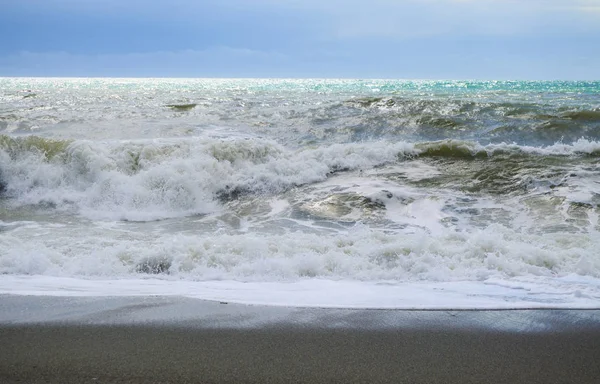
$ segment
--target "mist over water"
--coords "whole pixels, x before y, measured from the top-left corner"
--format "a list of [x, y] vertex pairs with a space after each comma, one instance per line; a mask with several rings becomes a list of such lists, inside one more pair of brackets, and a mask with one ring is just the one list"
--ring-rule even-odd
[[0, 272], [6, 276], [41, 275], [60, 278], [97, 279], [148, 279], [197, 282], [225, 281], [294, 283], [327, 280], [395, 284], [438, 284], [462, 282], [510, 286], [534, 282], [548, 289], [543, 297], [518, 299], [560, 305], [600, 302], [600, 82], [495, 82], [344, 80], [61, 79], [0, 79]]

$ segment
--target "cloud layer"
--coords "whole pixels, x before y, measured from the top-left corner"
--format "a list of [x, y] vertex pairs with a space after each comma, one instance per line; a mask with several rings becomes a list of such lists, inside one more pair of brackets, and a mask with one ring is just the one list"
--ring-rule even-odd
[[0, 76], [27, 75], [85, 76], [330, 77], [509, 78], [600, 78], [600, 53], [596, 47], [600, 37], [600, 0], [371, 0], [367, 2], [354, 0], [169, 0], [44, 0], [0, 0], [0, 35], [5, 37], [0, 47]]

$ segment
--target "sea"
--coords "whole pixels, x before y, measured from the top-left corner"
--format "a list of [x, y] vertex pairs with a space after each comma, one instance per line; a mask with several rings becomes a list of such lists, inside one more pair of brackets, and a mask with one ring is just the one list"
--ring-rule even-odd
[[233, 303], [309, 307], [428, 309], [551, 308], [600, 308], [600, 81], [455, 81], [318, 79], [128, 79], [106, 78], [0, 78], [0, 294], [70, 296], [182, 296]]

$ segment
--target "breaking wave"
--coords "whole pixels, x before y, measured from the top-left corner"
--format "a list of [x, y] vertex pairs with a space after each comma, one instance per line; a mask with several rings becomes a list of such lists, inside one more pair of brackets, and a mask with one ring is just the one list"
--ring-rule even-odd
[[[468, 172], [452, 176], [464, 181], [463, 188], [469, 188], [469, 178], [474, 180], [486, 177], [497, 180], [490, 185], [498, 187], [504, 182], [514, 185], [515, 179], [502, 179], [502, 172], [523, 178], [523, 173], [539, 171], [541, 165], [552, 165], [552, 159], [558, 156], [565, 161], [582, 161], [581, 156], [597, 157], [600, 153], [600, 143], [581, 139], [571, 144], [558, 143], [547, 147], [520, 146], [515, 144], [492, 144], [485, 146], [466, 141], [448, 141], [413, 143], [384, 141], [327, 145], [293, 150], [267, 139], [240, 139], [230, 140], [193, 138], [168, 140], [100, 142], [46, 139], [34, 136], [15, 138], [0, 136], [0, 189], [15, 205], [43, 205], [75, 211], [87, 217], [128, 220], [149, 220], [210, 213], [217, 210], [220, 203], [247, 194], [275, 195], [296, 187], [323, 181], [337, 173], [358, 170], [368, 170], [387, 164], [405, 164], [407, 168], [414, 159], [433, 159], [443, 168], [446, 161], [451, 169], [455, 160], [485, 160], [474, 176]], [[438, 178], [439, 186], [444, 187], [444, 178]], [[536, 177], [536, 173], [527, 173], [528, 178]]]

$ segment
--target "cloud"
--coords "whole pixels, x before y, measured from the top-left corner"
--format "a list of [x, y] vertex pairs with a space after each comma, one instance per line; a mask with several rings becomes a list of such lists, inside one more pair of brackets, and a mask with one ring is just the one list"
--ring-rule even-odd
[[[314, 29], [321, 40], [388, 37], [397, 38], [417, 38], [425, 36], [506, 35], [548, 35], [566, 33], [570, 34], [600, 32], [600, 22], [598, 18], [599, 0], [361, 0], [98, 0], [20, 0], [15, 5], [13, 0], [3, 0], [13, 2], [12, 8], [26, 9], [39, 14], [56, 13], [85, 15], [97, 18], [112, 18], [135, 21], [142, 19], [160, 25], [186, 26], [192, 29], [207, 24], [215, 25], [220, 24], [229, 26], [233, 35], [239, 27], [252, 25], [263, 28], [267, 25], [273, 25], [272, 36], [278, 36], [278, 30], [288, 29], [293, 25], [305, 35]], [[243, 33], [251, 33], [252, 28], [246, 28]]]
[[0, 34], [9, 36], [0, 47], [0, 76], [79, 76], [292, 77], [514, 78], [598, 78], [600, 52], [595, 48], [600, 37], [599, 0], [246, 0], [0, 0], [0, 28]]
[[565, 32], [570, 33], [585, 33], [591, 31], [600, 31], [600, 24], [597, 18], [590, 18], [589, 11], [600, 5], [599, 0], [368, 0], [290, 0], [286, 1], [270, 0], [256, 0], [249, 3], [297, 11], [318, 13], [324, 15], [329, 24], [329, 32], [333, 38], [387, 37], [402, 38], [410, 38], [427, 36], [468, 35], [541, 35]]
[[261, 69], [277, 67], [286, 64], [289, 58], [281, 53], [260, 51], [227, 47], [216, 47], [203, 50], [164, 51], [145, 53], [111, 54], [76, 54], [65, 52], [44, 52], [40, 53], [23, 51], [0, 58], [0, 75], [9, 76], [27, 76], [33, 74], [44, 74], [54, 76], [125, 76], [143, 77], [166, 76], [179, 77], [183, 76], [212, 77], [227, 77], [234, 73], [239, 72], [239, 68], [244, 68], [247, 75], [254, 74], [258, 76]]
[[390, 1], [386, 0], [357, 1], [348, 0], [343, 7], [338, 1], [324, 1], [320, 6], [324, 12], [329, 12], [337, 36], [347, 38], [366, 36], [379, 37], [411, 38], [420, 36], [451, 35], [461, 36], [470, 35], [548, 35], [564, 32], [572, 34], [600, 30], [600, 24], [583, 11], [582, 6], [590, 6], [588, 1], [569, 0], [565, 1], [552, 0], [419, 0]]
[[0, 76], [117, 77], [278, 77], [373, 78], [472, 79], [530, 79], [573, 79], [577, 80], [596, 79], [600, 77], [600, 55], [590, 47], [595, 46], [596, 40], [580, 41], [581, 39], [546, 40], [499, 37], [492, 39], [462, 41], [434, 38], [425, 38], [396, 43], [368, 40], [361, 43], [346, 43], [327, 48], [317, 47], [285, 53], [222, 46], [203, 50], [161, 51], [145, 53], [113, 54], [77, 54], [65, 52], [21, 52], [0, 57]]

